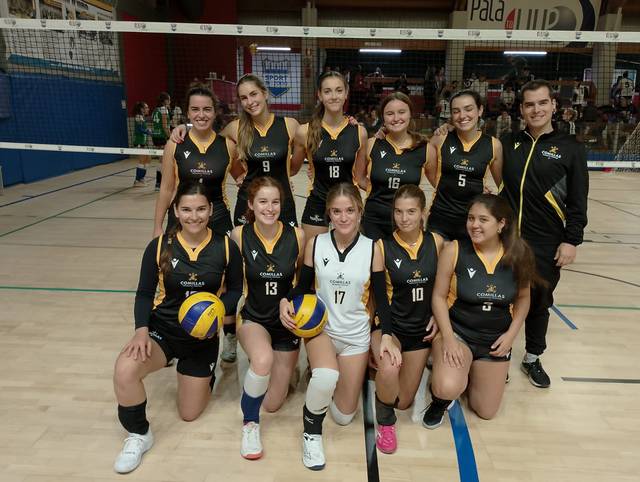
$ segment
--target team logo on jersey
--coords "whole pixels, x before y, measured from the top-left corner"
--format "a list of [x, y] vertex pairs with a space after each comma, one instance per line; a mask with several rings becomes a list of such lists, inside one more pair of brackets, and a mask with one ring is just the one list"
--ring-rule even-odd
[[338, 272], [337, 275], [337, 279], [339, 280], [343, 280], [344, 278], [344, 273], [342, 272]]
[[333, 157], [337, 157], [338, 153], [336, 149], [332, 149], [330, 152], [330, 156]]
[[557, 146], [553, 146], [547, 150], [542, 150], [542, 154], [546, 157], [548, 158], [557, 160], [562, 158], [562, 157], [558, 152], [558, 148]]
[[423, 275], [421, 275], [421, 271], [419, 270], [415, 270], [413, 273], [413, 278], [419, 278]]
[[289, 224], [291, 227], [295, 227], [296, 225], [297, 224], [293, 221], [290, 221]]
[[498, 294], [496, 285], [492, 284], [487, 284], [484, 292], [480, 292], [476, 293], [476, 297], [495, 300], [505, 299], [505, 294]]
[[383, 158], [386, 156], [387, 152], [385, 151], [380, 151], [380, 157]]
[[252, 249], [251, 254], [254, 260], [256, 259], [258, 252], [257, 250], [253, 250]]
[[276, 268], [275, 264], [269, 263], [266, 266], [265, 271], [260, 272], [260, 276], [263, 278], [277, 279], [283, 277], [283, 273], [279, 272], [276, 272], [275, 268]]
[[497, 288], [496, 287], [496, 286], [492, 284], [488, 284], [486, 288], [487, 293], [496, 293]]
[[514, 150], [517, 150], [521, 144], [520, 142], [515, 142], [514, 145]]
[[298, 345], [300, 340], [299, 338], [294, 338], [296, 339], [292, 340], [293, 345], [297, 345], [296, 346]]
[[400, 268], [400, 267], [402, 260], [400, 259], [396, 259], [395, 258], [394, 263], [397, 267], [399, 270]]
[[188, 280], [186, 280], [180, 281], [180, 285], [183, 287], [190, 288], [200, 288], [204, 286], [206, 282], [202, 281], [198, 281], [198, 274], [193, 272], [188, 274]]
[[391, 168], [385, 168], [385, 173], [390, 174], [401, 175], [406, 173], [406, 169], [402, 169], [399, 162], [393, 162]]
[[448, 149], [450, 150], [450, 154], [454, 154], [452, 153], [455, 152], [457, 148], [454, 146], [452, 146]]
[[336, 274], [336, 278], [334, 279], [329, 280], [330, 284], [334, 286], [341, 287], [346, 287], [352, 284], [350, 280], [346, 280], [344, 279], [345, 273], [343, 272], [337, 272]]
[[393, 162], [392, 167], [394, 169], [399, 169], [400, 167], [400, 163], [396, 163], [398, 162], [394, 163]]
[[271, 158], [275, 157], [276, 153], [272, 151], [268, 145], [262, 145], [259, 150], [259, 151], [254, 153], [255, 158]]
[[[198, 161], [196, 167], [191, 169], [190, 172], [192, 175], [203, 176], [207, 175], [211, 175], [213, 174], [213, 170], [207, 168], [206, 162], [202, 161]], [[200, 181], [202, 184], [202, 179]]]
[[467, 269], [470, 279], [472, 279], [476, 273], [477, 270], [473, 268], [467, 268]]
[[329, 262], [329, 258], [324, 258], [322, 259], [324, 266], [328, 266], [327, 265]]
[[458, 170], [466, 171], [467, 172], [471, 172], [476, 171], [474, 167], [469, 165], [470, 161], [469, 160], [465, 158], [466, 159], [461, 159], [459, 163], [454, 164], [454, 168]]
[[309, 218], [313, 221], [320, 222], [324, 220], [319, 216], [319, 215], [315, 214]]
[[177, 265], [179, 260], [177, 258], [173, 258], [171, 261], [172, 267], [175, 269]]
[[191, 152], [189, 151], [184, 151], [184, 158], [187, 159], [188, 159], [189, 155], [190, 157]]

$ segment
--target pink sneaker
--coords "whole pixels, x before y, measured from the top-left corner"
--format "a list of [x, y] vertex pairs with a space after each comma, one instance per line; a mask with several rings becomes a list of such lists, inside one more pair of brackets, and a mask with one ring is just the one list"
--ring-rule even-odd
[[376, 446], [381, 452], [386, 454], [390, 454], [394, 453], [397, 449], [397, 439], [395, 429], [395, 425], [379, 425], [376, 431]]

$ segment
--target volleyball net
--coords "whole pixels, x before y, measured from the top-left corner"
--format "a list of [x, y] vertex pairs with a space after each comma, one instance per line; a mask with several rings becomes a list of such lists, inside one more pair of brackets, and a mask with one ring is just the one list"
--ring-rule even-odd
[[[349, 99], [344, 109], [372, 132], [380, 125], [377, 107], [386, 94], [400, 89], [412, 99], [415, 128], [428, 135], [448, 116], [447, 98], [455, 91], [468, 88], [478, 91], [485, 101], [481, 129], [494, 136], [523, 127], [519, 109], [519, 89], [529, 79], [544, 78], [553, 84], [557, 101], [556, 126], [586, 143], [591, 168], [640, 168], [639, 98], [636, 87], [640, 78], [640, 33], [551, 31], [320, 27], [136, 22], [76, 19], [68, 21], [41, 11], [42, 19], [0, 18], [0, 156], [6, 160], [30, 150], [72, 153], [81, 168], [87, 155], [109, 162], [115, 158], [144, 154], [160, 155], [151, 138], [165, 128], [169, 129], [186, 121], [186, 93], [192, 81], [208, 84], [219, 99], [215, 128], [220, 129], [238, 114], [235, 83], [240, 76], [251, 71], [266, 80], [271, 111], [307, 122], [316, 103], [316, 79], [324, 70], [340, 70], [349, 84]], [[62, 155], [47, 155], [50, 163], [65, 162]]]

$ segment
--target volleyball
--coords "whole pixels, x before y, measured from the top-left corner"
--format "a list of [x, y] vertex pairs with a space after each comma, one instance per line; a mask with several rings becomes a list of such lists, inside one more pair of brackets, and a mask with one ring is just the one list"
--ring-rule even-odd
[[325, 305], [316, 295], [310, 294], [296, 296], [292, 301], [295, 313], [293, 318], [296, 323], [296, 329], [292, 331], [297, 335], [303, 338], [310, 338], [319, 334], [324, 327], [327, 321], [327, 313]]
[[211, 338], [218, 334], [224, 323], [225, 309], [224, 305], [220, 299], [216, 295], [206, 292], [200, 292], [191, 295], [183, 302], [179, 310], [178, 319], [181, 326], [188, 334], [195, 338], [202, 339], [206, 339]]

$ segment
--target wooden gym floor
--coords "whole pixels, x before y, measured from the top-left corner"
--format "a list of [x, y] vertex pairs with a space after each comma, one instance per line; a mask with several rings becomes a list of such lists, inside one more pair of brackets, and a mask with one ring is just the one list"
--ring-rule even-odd
[[[640, 174], [591, 172], [589, 223], [576, 263], [564, 271], [556, 293], [557, 313], [550, 316], [549, 349], [542, 359], [553, 381], [550, 390], [533, 388], [517, 367], [524, 351], [522, 338], [515, 344], [511, 377], [500, 412], [494, 421], [481, 421], [461, 403], [438, 430], [426, 431], [418, 422], [425, 404], [423, 393], [413, 409], [399, 413], [399, 451], [391, 457], [367, 448], [362, 409], [350, 427], [337, 427], [328, 416], [325, 424], [326, 470], [315, 474], [301, 465], [301, 411], [306, 387], [304, 355], [300, 362], [301, 378], [280, 412], [261, 416], [265, 458], [251, 463], [239, 457], [241, 416], [239, 398], [247, 360], [241, 353], [237, 364], [220, 366], [213, 399], [201, 418], [192, 423], [181, 422], [175, 408], [175, 368], [168, 368], [147, 378], [148, 413], [157, 442], [134, 473], [122, 477], [111, 469], [125, 434], [118, 422], [111, 381], [114, 358], [133, 332], [132, 310], [141, 254], [151, 235], [155, 195], [152, 182], [145, 188], [132, 189], [134, 160], [126, 160], [39, 182], [7, 188], [0, 198], [0, 368], [0, 480], [4, 482], [85, 481], [129, 480], [142, 481], [338, 481], [572, 481], [637, 481], [640, 470], [640, 208]], [[294, 180], [298, 193], [306, 193], [306, 175], [302, 171]], [[299, 215], [305, 200], [296, 196]]]

